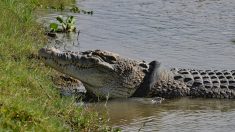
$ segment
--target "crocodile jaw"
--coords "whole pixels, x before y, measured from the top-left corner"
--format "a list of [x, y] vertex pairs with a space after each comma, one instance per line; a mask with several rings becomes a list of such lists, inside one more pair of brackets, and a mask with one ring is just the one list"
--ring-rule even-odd
[[88, 91], [90, 91], [100, 97], [109, 97], [113, 98], [122, 97], [120, 98], [126, 97], [130, 97], [135, 91], [138, 86], [142, 81], [145, 74], [143, 70], [147, 68], [140, 67], [138, 62], [127, 59], [124, 60], [118, 56], [114, 54], [111, 55], [107, 52], [102, 52], [98, 50], [96, 51], [88, 51], [79, 53], [75, 52], [71, 52], [69, 51], [63, 52], [57, 49], [53, 48], [43, 48], [39, 50], [39, 54], [44, 62], [44, 63], [57, 70], [63, 73], [80, 80], [84, 84]]
[[[80, 54], [78, 53], [74, 53], [66, 54], [65, 52], [61, 52], [60, 50], [53, 48], [45, 49], [47, 48], [44, 48], [40, 49], [39, 54], [42, 59], [44, 63], [60, 72], [71, 76], [82, 81], [86, 86], [87, 84], [87, 88], [91, 87], [95, 88], [99, 87], [103, 87], [104, 84], [108, 83], [106, 78], [110, 78], [110, 74], [112, 73], [113, 68], [110, 64], [106, 64], [103, 62], [98, 62], [101, 61], [97, 58], [90, 58], [85, 55]], [[86, 60], [90, 60], [88, 61], [86, 63]]]

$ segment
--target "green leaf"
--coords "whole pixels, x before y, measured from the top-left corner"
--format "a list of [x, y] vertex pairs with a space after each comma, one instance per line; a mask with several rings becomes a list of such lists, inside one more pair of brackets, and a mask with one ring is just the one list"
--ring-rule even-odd
[[75, 21], [74, 16], [71, 20], [70, 24], [71, 22], [71, 24], [75, 24]]
[[76, 31], [76, 27], [75, 26], [71, 26], [68, 30], [70, 32], [75, 32]]
[[73, 31], [77, 30], [76, 29], [76, 27], [74, 26], [72, 26], [69, 28]]
[[59, 16], [55, 18], [57, 19], [57, 21], [61, 22], [59, 23], [64, 23], [64, 21], [62, 17], [63, 16]]
[[72, 25], [69, 23], [66, 24], [69, 29]]
[[67, 23], [71, 23], [74, 17], [72, 16], [68, 16], [70, 17], [67, 17], [66, 21]]
[[63, 23], [62, 22], [62, 27], [64, 31], [67, 29], [67, 25]]
[[58, 24], [54, 23], [51, 23], [50, 25], [50, 29], [54, 30], [55, 32], [58, 28]]

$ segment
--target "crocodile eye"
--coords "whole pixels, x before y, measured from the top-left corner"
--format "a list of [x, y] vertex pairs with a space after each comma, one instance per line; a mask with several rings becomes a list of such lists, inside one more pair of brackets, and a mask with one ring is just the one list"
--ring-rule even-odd
[[117, 60], [116, 57], [112, 56], [106, 56], [107, 59], [111, 61], [116, 61]]
[[102, 56], [103, 54], [101, 52], [97, 51], [93, 52], [91, 52], [91, 55], [98, 56]]

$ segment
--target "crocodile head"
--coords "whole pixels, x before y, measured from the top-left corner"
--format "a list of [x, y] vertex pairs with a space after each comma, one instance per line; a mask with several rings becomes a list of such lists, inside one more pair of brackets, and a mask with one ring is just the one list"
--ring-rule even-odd
[[107, 51], [97, 50], [93, 50], [82, 52], [62, 51], [55, 48], [43, 48], [39, 50], [39, 56], [43, 59], [44, 63], [57, 70], [63, 73], [80, 80], [86, 86], [87, 90], [95, 94], [96, 96], [104, 98], [120, 98], [129, 97], [133, 95], [133, 94], [142, 82], [146, 72], [148, 69], [148, 65], [141, 61], [137, 61], [129, 59], [124, 58], [116, 54]]

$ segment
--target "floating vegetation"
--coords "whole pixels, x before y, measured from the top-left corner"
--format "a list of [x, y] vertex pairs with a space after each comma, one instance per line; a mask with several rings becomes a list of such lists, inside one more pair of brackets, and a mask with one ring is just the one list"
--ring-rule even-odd
[[93, 15], [93, 11], [88, 11], [81, 9], [80, 10], [77, 6], [73, 6], [70, 10], [71, 12], [76, 13], [81, 13], [82, 12], [84, 14], [88, 14]]
[[86, 14], [93, 15], [93, 11], [89, 11], [81, 10], [82, 13]]
[[77, 6], [73, 6], [70, 10], [71, 12], [76, 13], [80, 13], [81, 11]]
[[76, 32], [76, 29], [74, 16], [69, 16], [65, 19], [64, 20], [63, 16], [58, 16], [57, 18], [56, 16], [56, 20], [61, 24], [53, 23], [51, 23], [50, 26], [50, 32]]
[[86, 14], [93, 15], [93, 11], [89, 11], [82, 9], [81, 9], [78, 7], [77, 6], [67, 7], [62, 4], [58, 5], [60, 6], [50, 6], [46, 8], [53, 9], [59, 11], [69, 11], [75, 13], [81, 13]]

